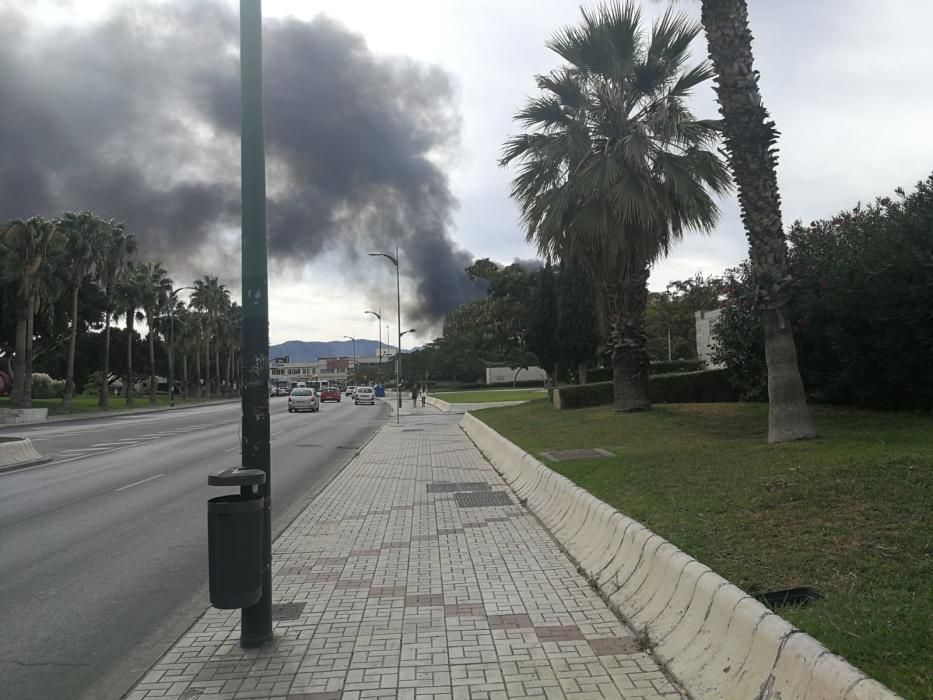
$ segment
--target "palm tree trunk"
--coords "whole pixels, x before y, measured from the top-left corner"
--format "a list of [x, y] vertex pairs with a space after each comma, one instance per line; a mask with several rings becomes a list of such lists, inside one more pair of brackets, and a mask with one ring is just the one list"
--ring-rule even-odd
[[225, 391], [225, 396], [229, 397], [232, 384], [232, 358], [233, 354], [232, 352], [232, 348], [228, 348], [227, 353], [226, 378]]
[[215, 342], [215, 367], [216, 381], [215, 388], [217, 397], [220, 398], [221, 394], [221, 388], [222, 384], [221, 380], [220, 351], [219, 347], [220, 345], [219, 337]]
[[134, 405], [133, 384], [133, 337], [134, 333], [133, 326], [133, 318], [135, 310], [130, 309], [127, 315], [127, 371], [126, 394], [126, 404], [130, 407]]
[[62, 406], [62, 412], [70, 412], [74, 393], [74, 366], [76, 346], [78, 311], [79, 285], [75, 284], [72, 296], [72, 310], [71, 329], [67, 362], [66, 377]]
[[154, 343], [155, 335], [152, 327], [153, 319], [151, 314], [147, 313], [146, 321], [149, 326], [148, 341], [149, 339], [149, 353], [150, 375], [149, 398], [149, 404], [156, 404], [156, 390], [157, 388], [154, 359]]
[[210, 383], [211, 379], [210, 366], [210, 338], [208, 333], [205, 336], [205, 399], [211, 399], [211, 390]]
[[587, 362], [582, 362], [578, 364], [578, 384], [587, 384]]
[[607, 315], [612, 353], [614, 396], [613, 407], [615, 411], [627, 412], [644, 410], [650, 408], [648, 381], [649, 360], [647, 350], [647, 338], [644, 327], [648, 293], [647, 284], [649, 270], [647, 265], [641, 265], [620, 283], [611, 285], [604, 295], [608, 305]]
[[30, 309], [29, 303], [17, 305], [15, 352], [13, 366], [13, 385], [11, 391], [11, 404], [14, 408], [22, 407], [24, 396], [26, 369], [26, 351], [28, 327], [28, 316]]
[[787, 307], [791, 280], [786, 265], [786, 241], [783, 229], [776, 172], [776, 142], [778, 133], [762, 101], [753, 64], [752, 35], [748, 25], [746, 0], [702, 0], [702, 21], [707, 35], [709, 55], [717, 74], [715, 89], [723, 118], [723, 133], [728, 159], [737, 185], [739, 202], [750, 246], [750, 256], [765, 339], [769, 380], [769, 443], [816, 436], [816, 428], [807, 404], [796, 356]]
[[182, 356], [183, 378], [183, 398], [186, 402], [189, 397], [189, 386], [188, 363], [188, 359], [187, 350], [184, 350]]
[[200, 332], [197, 333], [195, 344], [195, 362], [196, 384], [196, 398], [201, 399], [201, 353]]
[[98, 405], [105, 409], [109, 408], [109, 373], [110, 347], [111, 335], [110, 331], [111, 319], [111, 312], [109, 308], [105, 310], [105, 324], [104, 335], [103, 364], [101, 372], [101, 380]]
[[23, 392], [21, 402], [21, 408], [32, 408], [32, 397], [31, 392], [33, 364], [34, 338], [34, 325], [36, 302], [34, 295], [30, 300], [27, 311], [26, 343], [24, 356], [25, 362], [23, 378]]

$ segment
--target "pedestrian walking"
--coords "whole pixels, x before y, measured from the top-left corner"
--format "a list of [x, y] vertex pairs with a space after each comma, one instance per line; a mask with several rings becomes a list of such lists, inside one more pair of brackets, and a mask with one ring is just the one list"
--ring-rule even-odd
[[413, 408], [417, 406], [417, 399], [419, 390], [419, 386], [415, 383], [412, 388], [412, 396]]
[[425, 407], [427, 395], [427, 387], [428, 386], [424, 385], [421, 390], [421, 403], [422, 407]]

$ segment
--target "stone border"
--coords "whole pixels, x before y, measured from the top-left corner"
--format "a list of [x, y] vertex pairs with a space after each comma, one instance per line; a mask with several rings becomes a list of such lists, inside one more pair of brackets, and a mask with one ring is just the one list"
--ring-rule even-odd
[[649, 638], [655, 655], [694, 698], [754, 698], [758, 700], [894, 700], [899, 696], [869, 677], [692, 557], [557, 473], [468, 413], [459, 425], [518, 496], [543, 523], [609, 603], [634, 628], [645, 631]]
[[426, 403], [444, 413], [466, 413], [473, 410], [478, 410], [486, 408], [512, 406], [528, 402], [526, 401], [509, 401], [495, 402], [473, 403], [450, 403], [429, 395], [426, 399]]
[[34, 447], [31, 441], [27, 438], [23, 438], [0, 442], [0, 471], [28, 466], [48, 461], [48, 459], [43, 457]]
[[41, 423], [47, 420], [48, 416], [48, 408], [4, 408], [0, 410], [0, 425], [11, 425]]

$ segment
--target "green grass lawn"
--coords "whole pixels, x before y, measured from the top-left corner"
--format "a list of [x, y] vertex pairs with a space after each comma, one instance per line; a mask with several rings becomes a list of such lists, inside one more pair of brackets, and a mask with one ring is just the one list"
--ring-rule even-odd
[[[97, 404], [98, 400], [97, 396], [80, 395], [73, 398], [71, 414], [97, 412], [101, 411]], [[53, 399], [33, 399], [32, 408], [48, 408], [49, 415], [56, 415], [61, 413], [62, 398]], [[124, 410], [128, 408], [124, 397], [111, 397], [109, 401], [109, 411]], [[139, 409], [151, 407], [147, 396], [136, 397], [133, 408]], [[169, 406], [169, 397], [165, 395], [157, 395], [157, 407]], [[10, 397], [0, 397], [0, 408], [10, 408]], [[195, 401], [186, 401], [176, 397], [175, 406], [182, 406]]]
[[532, 400], [546, 397], [545, 389], [503, 389], [501, 390], [474, 390], [454, 392], [441, 392], [429, 395], [450, 403], [477, 403]]
[[553, 448], [603, 447], [618, 456], [599, 460], [552, 463], [548, 465], [668, 539], [745, 590], [755, 592], [809, 585], [826, 595], [810, 608], [781, 609], [777, 612], [906, 698], [933, 698], [933, 419], [915, 414], [882, 413], [834, 407], [815, 407], [819, 439], [778, 445], [766, 444], [767, 406], [751, 404], [662, 405], [642, 414], [616, 414], [607, 407], [558, 412], [545, 401], [481, 411], [475, 415], [546, 463], [540, 453]]

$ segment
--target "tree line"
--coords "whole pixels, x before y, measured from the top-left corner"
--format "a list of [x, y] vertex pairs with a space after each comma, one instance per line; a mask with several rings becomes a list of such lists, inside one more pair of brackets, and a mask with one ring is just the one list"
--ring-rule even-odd
[[[159, 262], [138, 260], [136, 239], [123, 222], [105, 219], [89, 211], [67, 212], [55, 220], [37, 216], [8, 222], [0, 227], [0, 351], [12, 378], [11, 406], [31, 408], [33, 370], [53, 370], [65, 365], [61, 412], [70, 411], [79, 386], [96, 391], [100, 407], [109, 407], [111, 385], [118, 377], [111, 364], [120, 365], [125, 402], [133, 406], [139, 372], [139, 337], [134, 325], [144, 321], [147, 327], [148, 400], [156, 403], [157, 371], [168, 369], [173, 376], [175, 354], [181, 359], [180, 388], [185, 399], [192, 395], [205, 398], [231, 394], [237, 381], [241, 310], [216, 276], [204, 275], [191, 287], [173, 288], [173, 281]], [[111, 337], [121, 335], [125, 361], [116, 360], [111, 347]], [[178, 299], [178, 293], [186, 289], [192, 291], [188, 304]], [[79, 345], [94, 346], [91, 354], [78, 352]], [[122, 319], [126, 330], [111, 327]]]

